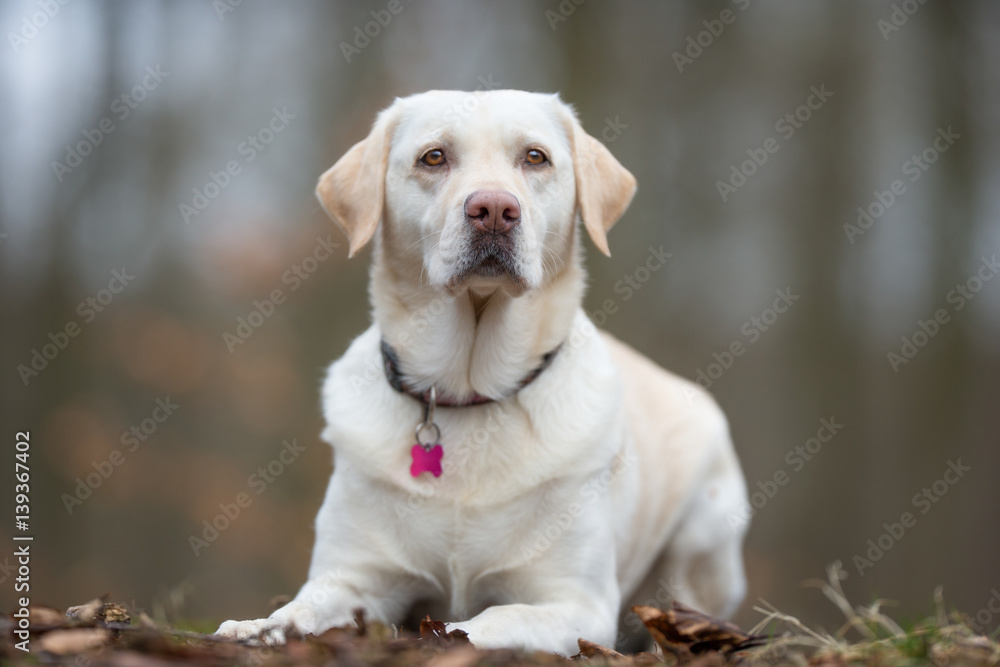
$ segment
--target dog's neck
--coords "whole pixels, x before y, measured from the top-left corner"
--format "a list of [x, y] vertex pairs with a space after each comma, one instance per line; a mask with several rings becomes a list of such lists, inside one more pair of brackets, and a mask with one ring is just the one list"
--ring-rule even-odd
[[412, 267], [388, 264], [377, 247], [372, 270], [371, 295], [374, 318], [384, 339], [394, 350], [406, 383], [420, 392], [434, 386], [439, 393], [460, 402], [476, 395], [499, 399], [516, 391], [522, 380], [541, 364], [544, 355], [559, 346], [567, 337], [582, 299], [582, 267], [575, 256], [543, 287], [515, 298], [501, 289], [485, 294], [462, 289], [449, 293], [420, 284], [420, 275], [410, 275]]

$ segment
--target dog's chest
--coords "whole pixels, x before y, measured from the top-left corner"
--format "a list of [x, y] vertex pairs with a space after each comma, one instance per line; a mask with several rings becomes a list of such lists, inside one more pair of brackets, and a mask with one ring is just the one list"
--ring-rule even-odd
[[422, 503], [400, 517], [398, 540], [405, 552], [408, 563], [435, 585], [434, 597], [446, 605], [455, 617], [469, 616], [491, 603], [502, 601], [506, 594], [503, 582], [505, 573], [523, 561], [528, 538], [538, 522], [537, 511], [543, 491], [535, 490], [526, 496], [498, 503], [470, 503], [430, 496]]
[[[568, 356], [514, 398], [487, 405], [437, 410], [435, 421], [440, 428], [441, 474], [411, 474], [414, 431], [425, 415], [420, 403], [396, 391], [380, 376], [364, 377], [364, 359], [378, 355], [378, 333], [367, 333], [333, 370], [324, 389], [327, 426], [323, 436], [335, 447], [335, 492], [329, 497], [331, 522], [342, 522], [365, 534], [365, 562], [380, 561], [384, 568], [407, 573], [405, 580], [418, 583], [421, 597], [433, 598], [448, 606], [451, 618], [465, 617], [489, 604], [514, 600], [526, 594], [518, 574], [544, 567], [559, 573], [574, 555], [565, 552], [574, 541], [560, 536], [581, 530], [597, 517], [610, 494], [590, 489], [591, 478], [611, 468], [620, 445], [615, 417], [618, 403], [607, 399], [615, 390], [614, 377], [592, 376], [599, 365], [570, 363]], [[570, 374], [557, 383], [555, 373]]]

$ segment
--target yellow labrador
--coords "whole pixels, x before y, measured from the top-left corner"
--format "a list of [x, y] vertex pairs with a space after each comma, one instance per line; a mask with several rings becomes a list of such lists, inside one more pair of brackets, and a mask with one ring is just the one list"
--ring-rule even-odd
[[633, 648], [640, 625], [623, 612], [631, 604], [674, 598], [717, 616], [730, 614], [746, 592], [741, 547], [746, 525], [733, 520], [747, 499], [744, 479], [721, 411], [707, 394], [594, 328], [580, 307], [584, 283], [578, 218], [594, 244], [607, 255], [606, 234], [632, 200], [636, 181], [599, 141], [584, 132], [572, 110], [556, 96], [506, 90], [481, 93], [433, 91], [400, 99], [380, 114], [369, 136], [349, 150], [318, 182], [318, 199], [350, 239], [350, 256], [375, 239], [370, 291], [374, 322], [330, 368], [323, 389], [324, 437], [335, 449], [335, 469], [316, 521], [316, 540], [308, 580], [293, 601], [266, 619], [222, 624], [219, 635], [255, 642], [280, 643], [288, 630], [313, 634], [350, 622], [358, 607], [374, 619], [399, 624], [415, 611], [450, 621], [447, 628], [463, 630], [477, 647], [521, 647], [573, 655], [579, 638]]

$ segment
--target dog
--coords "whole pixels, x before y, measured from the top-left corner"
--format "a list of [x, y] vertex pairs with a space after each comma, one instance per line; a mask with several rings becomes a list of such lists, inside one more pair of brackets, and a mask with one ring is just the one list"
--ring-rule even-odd
[[615, 338], [596, 330], [581, 308], [584, 285], [581, 227], [600, 251], [609, 256], [607, 233], [630, 205], [637, 182], [600, 141], [585, 133], [573, 110], [556, 95], [499, 90], [486, 92], [432, 91], [399, 99], [379, 114], [370, 133], [319, 178], [317, 198], [349, 239], [349, 257], [375, 239], [369, 291], [374, 322], [329, 369], [322, 390], [326, 440], [334, 449], [334, 471], [316, 520], [316, 539], [307, 581], [294, 599], [265, 619], [222, 623], [218, 635], [249, 642], [279, 645], [289, 632], [317, 634], [352, 622], [357, 609], [388, 625], [426, 614], [448, 620], [447, 629], [464, 631], [477, 648], [513, 647], [573, 655], [579, 638], [627, 649], [641, 644], [641, 624], [628, 616], [629, 605], [673, 598], [718, 617], [732, 613], [746, 592], [742, 547], [747, 490], [724, 415], [710, 396], [696, 385], [663, 370]]

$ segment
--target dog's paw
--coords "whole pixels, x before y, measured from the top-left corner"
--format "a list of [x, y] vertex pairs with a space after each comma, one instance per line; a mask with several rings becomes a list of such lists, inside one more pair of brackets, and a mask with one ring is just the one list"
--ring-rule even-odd
[[287, 624], [278, 620], [269, 618], [246, 621], [238, 621], [228, 620], [221, 624], [215, 635], [224, 638], [236, 640], [254, 646], [276, 646], [285, 644]]
[[269, 618], [245, 621], [225, 621], [216, 632], [216, 636], [236, 640], [250, 645], [261, 646], [275, 646], [285, 644], [289, 635], [296, 635], [318, 634], [331, 625], [322, 625], [313, 609], [292, 600], [288, 605], [277, 610]]

